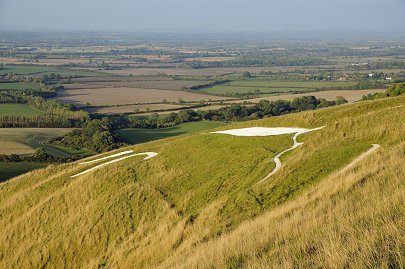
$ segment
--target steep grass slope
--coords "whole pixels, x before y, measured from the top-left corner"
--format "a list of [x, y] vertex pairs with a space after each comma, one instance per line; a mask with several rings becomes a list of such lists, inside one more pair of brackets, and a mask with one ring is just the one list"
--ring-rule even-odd
[[[3, 231], [0, 235], [0, 268], [27, 267], [133, 268], [156, 267], [223, 267], [236, 268], [265, 266], [274, 261], [273, 267], [346, 267], [404, 265], [404, 208], [403, 198], [405, 121], [405, 97], [354, 104], [236, 124], [221, 129], [255, 126], [274, 127], [298, 127], [311, 128], [327, 125], [324, 129], [298, 137], [305, 144], [282, 157], [283, 166], [279, 172], [263, 183], [255, 184], [274, 168], [272, 157], [292, 145], [291, 135], [268, 137], [237, 137], [206, 133], [201, 133], [161, 140], [129, 147], [136, 152], [154, 151], [160, 155], [144, 162], [142, 156], [127, 159], [73, 179], [69, 177], [93, 165], [68, 164], [53, 166], [21, 176], [0, 185], [0, 224]], [[345, 168], [375, 143], [382, 145], [381, 150]]]

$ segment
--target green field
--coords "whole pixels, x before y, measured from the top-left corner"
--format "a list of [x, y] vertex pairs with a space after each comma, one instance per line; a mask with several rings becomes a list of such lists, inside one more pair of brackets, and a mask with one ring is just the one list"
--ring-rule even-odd
[[37, 169], [42, 168], [46, 166], [46, 164], [41, 163], [21, 162], [13, 163], [15, 162], [5, 163], [0, 162], [0, 182], [2, 182], [17, 176], [28, 172]]
[[186, 134], [203, 131], [209, 129], [216, 128], [224, 125], [224, 123], [218, 122], [213, 122], [204, 121], [200, 122], [193, 122], [181, 124], [177, 126], [167, 128], [157, 129], [145, 129], [139, 128], [125, 129], [118, 131], [119, 138], [125, 142], [131, 144], [137, 144], [165, 138], [170, 137]]
[[238, 92], [240, 94], [258, 94], [260, 93], [265, 94], [288, 93], [310, 92], [319, 89], [329, 89], [354, 86], [357, 82], [337, 81], [276, 81], [253, 79], [247, 80], [239, 80], [233, 81], [226, 83], [217, 85], [207, 88], [202, 88], [200, 91], [206, 92], [211, 94], [222, 95], [224, 94], [227, 95]]
[[4, 69], [0, 69], [0, 74], [10, 73], [18, 75], [48, 75], [53, 73], [58, 74], [62, 76], [105, 76], [107, 75], [99, 72], [95, 72], [88, 70], [73, 70], [60, 68], [56, 67], [52, 67], [40, 65], [6, 65]]
[[88, 157], [93, 155], [97, 153], [94, 152], [86, 149], [73, 149], [58, 145], [46, 145], [53, 148], [54, 148], [59, 151], [61, 151], [69, 155], [83, 157]]
[[14, 82], [10, 83], [0, 83], [0, 90], [39, 90], [40, 88], [37, 84], [33, 83], [17, 82]]
[[72, 130], [71, 129], [63, 128], [0, 128], [0, 154], [10, 154], [29, 155], [33, 153], [35, 149], [40, 147], [44, 148], [47, 153], [56, 156], [70, 156], [70, 154], [48, 146], [46, 144], [47, 140], [50, 138], [63, 135]]
[[30, 106], [22, 104], [0, 104], [0, 115], [8, 115], [27, 116], [33, 116], [42, 115], [46, 113], [44, 112], [30, 107]]

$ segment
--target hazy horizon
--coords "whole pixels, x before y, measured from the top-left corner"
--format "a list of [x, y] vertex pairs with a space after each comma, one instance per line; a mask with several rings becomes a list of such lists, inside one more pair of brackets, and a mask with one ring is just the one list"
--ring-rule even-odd
[[398, 0], [388, 0], [384, 2], [375, 0], [359, 0], [355, 2], [347, 0], [336, 1], [326, 0], [313, 0], [305, 2], [297, 0], [276, 1], [254, 0], [247, 1], [235, 0], [225, 0], [217, 2], [211, 0], [199, 1], [173, 0], [169, 1], [157, 0], [142, 0], [138, 1], [120, 0], [112, 2], [105, 0], [68, 1], [42, 0], [35, 1], [21, 0], [0, 0], [0, 30], [39, 31], [135, 31], [155, 32], [159, 31], [172, 32], [243, 32], [312, 31], [333, 29], [334, 30], [363, 30], [370, 31], [377, 30], [382, 31], [387, 30], [400, 31], [405, 30], [405, 2]]

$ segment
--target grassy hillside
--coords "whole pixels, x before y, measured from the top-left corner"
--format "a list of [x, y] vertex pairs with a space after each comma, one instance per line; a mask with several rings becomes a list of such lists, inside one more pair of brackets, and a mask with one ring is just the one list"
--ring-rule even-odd
[[[0, 236], [0, 268], [27, 267], [135, 268], [155, 267], [172, 268], [248, 268], [257, 267], [312, 268], [373, 267], [398, 268], [404, 265], [405, 250], [404, 165], [405, 122], [399, 120], [405, 116], [405, 97], [371, 101], [236, 124], [220, 128], [225, 129], [254, 126], [275, 127], [327, 127], [298, 137], [305, 144], [284, 156], [282, 169], [263, 184], [256, 184], [274, 168], [272, 157], [292, 145], [291, 135], [267, 137], [237, 137], [215, 134], [200, 133], [164, 139], [128, 147], [136, 152], [154, 151], [160, 155], [144, 162], [141, 157], [130, 158], [73, 179], [69, 177], [95, 165], [72, 164], [56, 165], [18, 177], [0, 185], [0, 224], [4, 231]], [[383, 145], [379, 151], [356, 161], [358, 157], [376, 143]]]

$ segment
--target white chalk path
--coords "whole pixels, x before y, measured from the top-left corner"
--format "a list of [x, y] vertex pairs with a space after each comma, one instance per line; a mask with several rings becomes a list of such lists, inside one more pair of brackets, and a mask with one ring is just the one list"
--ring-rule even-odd
[[[142, 160], [147, 160], [152, 158], [158, 155], [158, 153], [152, 152], [143, 152], [145, 153], [140, 153], [134, 154], [116, 159], [103, 163], [91, 168], [84, 171], [75, 175], [71, 176], [71, 178], [74, 178], [90, 172], [98, 169], [107, 165], [114, 163], [133, 157], [141, 155], [148, 155]], [[116, 154], [107, 157], [111, 157], [111, 158], [119, 156], [126, 154], [128, 154], [128, 152], [122, 152], [120, 155]], [[106, 157], [104, 157], [93, 161], [98, 161], [103, 160], [108, 158]]]
[[276, 173], [281, 169], [282, 165], [280, 158], [282, 155], [304, 144], [303, 142], [299, 143], [297, 140], [298, 136], [302, 134], [314, 131], [319, 130], [325, 127], [326, 126], [321, 126], [323, 127], [320, 127], [312, 129], [306, 129], [302, 131], [296, 133], [293, 137], [293, 142], [294, 142], [292, 147], [276, 155], [273, 159], [274, 160], [276, 165], [274, 169], [265, 177], [256, 184], [259, 184], [265, 181]]
[[378, 144], [372, 144], [372, 148], [370, 149], [366, 152], [362, 154], [351, 162], [351, 163], [341, 170], [340, 172], [344, 172], [349, 169], [356, 165], [358, 162], [362, 160], [367, 156], [373, 152], [377, 150], [382, 146]]
[[81, 164], [89, 164], [101, 161], [103, 160], [117, 157], [128, 154], [133, 153], [133, 150], [128, 150], [130, 151], [126, 151], [111, 155], [97, 159], [85, 162], [78, 163]]
[[219, 134], [228, 134], [236, 136], [268, 136], [288, 134], [296, 133], [293, 137], [293, 146], [280, 153], [276, 155], [273, 159], [276, 165], [274, 169], [265, 177], [256, 184], [260, 184], [272, 176], [276, 173], [281, 169], [282, 165], [280, 158], [282, 155], [298, 147], [304, 143], [297, 142], [297, 137], [302, 134], [314, 131], [319, 130], [326, 126], [316, 128], [312, 129], [298, 128], [286, 128], [282, 127], [272, 128], [257, 127], [237, 129], [229, 130], [225, 131], [213, 132]]

